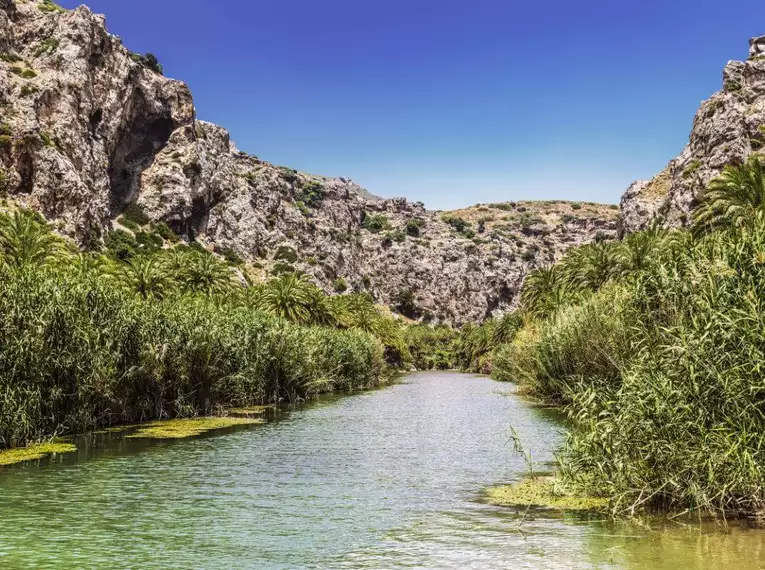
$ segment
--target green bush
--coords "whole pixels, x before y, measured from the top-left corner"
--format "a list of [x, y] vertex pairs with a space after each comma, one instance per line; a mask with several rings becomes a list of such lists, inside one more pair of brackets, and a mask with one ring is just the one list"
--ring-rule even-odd
[[161, 221], [151, 224], [154, 231], [165, 240], [171, 243], [176, 243], [180, 241], [178, 236], [170, 227], [165, 221]]
[[278, 260], [283, 260], [289, 263], [295, 263], [298, 259], [298, 255], [296, 251], [292, 248], [288, 246], [279, 246], [275, 254], [274, 258]]
[[59, 40], [55, 38], [48, 38], [41, 43], [41, 44], [35, 51], [35, 56], [38, 57], [46, 53], [54, 53], [58, 48], [60, 44]]
[[235, 250], [230, 247], [222, 247], [215, 251], [218, 253], [231, 265], [236, 266], [240, 266], [244, 264], [244, 260]]
[[342, 293], [348, 290], [348, 285], [346, 281], [342, 277], [338, 277], [333, 283], [333, 287], [335, 292]]
[[132, 203], [127, 206], [121, 217], [121, 219], [135, 224], [139, 226], [147, 225], [150, 221], [149, 217], [142, 206], [136, 203]]
[[411, 218], [406, 221], [405, 230], [406, 234], [412, 237], [420, 237], [422, 228], [425, 226], [425, 220], [418, 218]]
[[381, 231], [389, 229], [390, 227], [387, 217], [382, 214], [366, 214], [362, 223], [363, 228], [373, 233], [378, 233]]
[[154, 54], [150, 53], [143, 55], [134, 53], [130, 55], [134, 61], [147, 68], [161, 75], [162, 75], [164, 71], [162, 66], [158, 59]]
[[[470, 228], [470, 223], [462, 218], [451, 214], [445, 214], [441, 216], [441, 220], [450, 226], [456, 231], [461, 234], [465, 235]], [[469, 237], [474, 237], [472, 236], [466, 236]]]

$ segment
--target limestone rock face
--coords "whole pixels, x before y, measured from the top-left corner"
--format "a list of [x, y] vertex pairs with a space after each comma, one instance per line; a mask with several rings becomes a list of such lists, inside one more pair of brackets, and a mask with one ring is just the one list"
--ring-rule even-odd
[[[225, 129], [196, 119], [192, 97], [186, 84], [163, 76], [106, 31], [104, 18], [83, 7], [67, 12], [47, 2], [0, 0], [0, 189], [16, 201], [41, 212], [62, 232], [87, 245], [97, 245], [129, 204], [138, 204], [152, 221], [165, 222], [185, 240], [195, 240], [220, 253], [234, 252], [265, 278], [277, 272], [295, 270], [308, 273], [328, 292], [344, 289], [370, 292], [377, 300], [413, 318], [457, 324], [476, 321], [515, 306], [522, 281], [530, 269], [561, 257], [571, 246], [616, 236], [618, 211], [613, 207], [584, 204], [523, 202], [479, 206], [449, 213], [427, 211], [422, 203], [374, 197], [351, 180], [311, 175], [270, 164], [238, 150]], [[742, 112], [735, 96], [726, 94], [721, 116]], [[752, 71], [747, 64], [732, 78], [752, 89]], [[712, 175], [705, 166], [697, 176]], [[642, 210], [634, 216], [638, 225]]]
[[622, 198], [623, 220], [622, 231], [633, 231], [644, 228], [655, 221], [667, 227], [680, 227], [690, 224], [690, 215], [700, 194], [712, 179], [718, 176], [727, 164], [742, 164], [753, 153], [762, 154], [765, 143], [765, 36], [750, 41], [749, 59], [745, 62], [733, 61], [727, 64], [723, 73], [723, 89], [702, 104], [695, 117], [688, 145], [663, 171], [647, 184], [634, 183]]
[[765, 35], [760, 37], [750, 39], [750, 48], [749, 57], [753, 59], [760, 56], [765, 56]]

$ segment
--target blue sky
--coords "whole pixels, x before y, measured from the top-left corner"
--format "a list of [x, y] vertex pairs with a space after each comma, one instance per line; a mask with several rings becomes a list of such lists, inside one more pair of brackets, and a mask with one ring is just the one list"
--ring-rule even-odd
[[[564, 199], [615, 202], [633, 179], [651, 177], [684, 147], [699, 103], [720, 88], [722, 67], [730, 59], [745, 59], [748, 37], [765, 34], [765, 2], [755, 0], [661, 0], [460, 0], [89, 0], [90, 8], [107, 16], [107, 25], [133, 51], [156, 53], [169, 76], [187, 81], [194, 93], [199, 117], [227, 127], [240, 148], [269, 161], [320, 174], [351, 177], [374, 193], [424, 201], [429, 208], [448, 209], [477, 203], [522, 199]], [[59, 3], [70, 9], [82, 2], [63, 0]]]

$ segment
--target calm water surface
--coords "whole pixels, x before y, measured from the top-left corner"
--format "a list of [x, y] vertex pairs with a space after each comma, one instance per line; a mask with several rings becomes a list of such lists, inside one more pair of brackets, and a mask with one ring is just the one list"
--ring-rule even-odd
[[510, 386], [475, 376], [439, 372], [411, 374], [399, 385], [357, 395], [327, 398], [281, 415], [271, 423], [184, 441], [152, 442], [111, 438], [84, 438], [77, 454], [0, 470], [0, 568], [181, 568], [185, 569], [398, 568], [554, 569], [559, 568], [715, 568], [765, 568], [765, 533], [739, 528], [726, 533], [676, 525], [664, 531], [574, 518], [561, 519], [537, 513], [528, 516], [482, 503], [481, 491], [488, 486], [522, 478], [524, 461], [513, 456], [508, 427], [512, 424], [537, 463], [548, 462], [561, 439], [560, 424], [546, 411], [535, 409], [515, 397]]

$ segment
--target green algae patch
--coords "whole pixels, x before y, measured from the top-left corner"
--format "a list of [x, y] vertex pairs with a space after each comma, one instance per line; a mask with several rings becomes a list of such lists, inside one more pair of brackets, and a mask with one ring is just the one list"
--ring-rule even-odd
[[265, 414], [268, 410], [276, 408], [274, 405], [263, 405], [259, 406], [255, 406], [236, 408], [229, 409], [227, 412], [233, 416], [243, 417], [258, 416]]
[[0, 466], [4, 466], [16, 464], [28, 461], [40, 459], [53, 454], [59, 454], [75, 452], [77, 450], [76, 446], [70, 443], [60, 442], [51, 442], [49, 443], [36, 444], [21, 448], [17, 448], [0, 451]]
[[182, 439], [197, 436], [209, 431], [244, 425], [251, 425], [265, 423], [263, 419], [235, 417], [205, 417], [203, 418], [179, 419], [153, 422], [140, 426], [138, 430], [126, 437], [133, 439]]
[[562, 484], [553, 477], [538, 477], [531, 479], [527, 479], [511, 485], [504, 485], [493, 487], [487, 490], [486, 495], [489, 503], [501, 506], [530, 507], [568, 511], [604, 511], [608, 505], [608, 500], [603, 498], [579, 496], [568, 492]]

